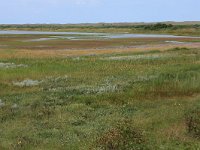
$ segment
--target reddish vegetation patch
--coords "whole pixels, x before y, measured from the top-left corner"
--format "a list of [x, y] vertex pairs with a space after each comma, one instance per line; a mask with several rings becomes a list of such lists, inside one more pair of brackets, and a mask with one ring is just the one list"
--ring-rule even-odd
[[129, 48], [109, 48], [101, 49], [95, 50], [97, 49], [76, 50], [36, 50], [38, 51], [34, 50], [23, 49], [15, 50], [11, 53], [9, 53], [9, 51], [2, 49], [0, 49], [0, 58], [16, 58], [14, 57], [20, 58], [27, 57], [34, 58], [53, 57], [58, 57], [77, 56], [89, 55], [108, 54], [117, 53], [136, 52], [147, 51], [154, 50], [158, 50], [162, 51], [173, 48], [177, 47], [196, 48], [200, 48], [200, 43], [190, 43], [188, 44], [181, 44], [180, 46], [176, 44], [165, 44], [149, 45], [137, 46]]

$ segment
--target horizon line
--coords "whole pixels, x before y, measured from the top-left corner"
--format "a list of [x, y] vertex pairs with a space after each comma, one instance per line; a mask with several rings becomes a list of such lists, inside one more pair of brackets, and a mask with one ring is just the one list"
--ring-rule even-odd
[[88, 22], [72, 23], [0, 23], [0, 25], [45, 25], [43, 24], [50, 25], [79, 25], [83, 24], [81, 25], [88, 24], [147, 24], [162, 23], [200, 23], [200, 19], [199, 21], [195, 20], [197, 21], [155, 21], [149, 22], [149, 21], [133, 22]]

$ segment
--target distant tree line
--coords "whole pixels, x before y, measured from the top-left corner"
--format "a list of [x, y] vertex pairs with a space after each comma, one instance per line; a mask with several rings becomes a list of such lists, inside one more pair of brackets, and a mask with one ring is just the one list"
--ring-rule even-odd
[[14, 29], [12, 28], [19, 29], [27, 29], [38, 30], [36, 29], [45, 30], [51, 30], [66, 29], [75, 28], [88, 29], [109, 28], [118, 28], [142, 30], [162, 30], [169, 29], [174, 30], [178, 29], [191, 28], [200, 29], [200, 24], [188, 25], [175, 25], [162, 23], [150, 24], [137, 25], [121, 24], [120, 25], [116, 24], [108, 24], [105, 23], [101, 24], [97, 24], [89, 25], [91, 24], [86, 25], [82, 25], [76, 24], [77, 25], [63, 24], [33, 24], [15, 25], [0, 25], [0, 30], [7, 29]]

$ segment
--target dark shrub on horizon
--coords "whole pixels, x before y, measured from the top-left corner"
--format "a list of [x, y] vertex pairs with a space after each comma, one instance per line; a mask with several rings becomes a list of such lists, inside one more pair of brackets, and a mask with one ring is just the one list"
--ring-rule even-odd
[[158, 23], [156, 24], [150, 25], [146, 25], [144, 28], [144, 29], [149, 30], [155, 30], [166, 29], [171, 28], [174, 26], [171, 24]]

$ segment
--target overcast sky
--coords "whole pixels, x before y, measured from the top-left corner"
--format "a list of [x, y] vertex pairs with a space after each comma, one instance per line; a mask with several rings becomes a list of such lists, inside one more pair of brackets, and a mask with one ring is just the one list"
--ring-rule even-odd
[[200, 21], [200, 0], [1, 0], [0, 5], [0, 24], [15, 23], [84, 23], [107, 22], [145, 22], [168, 21]]

